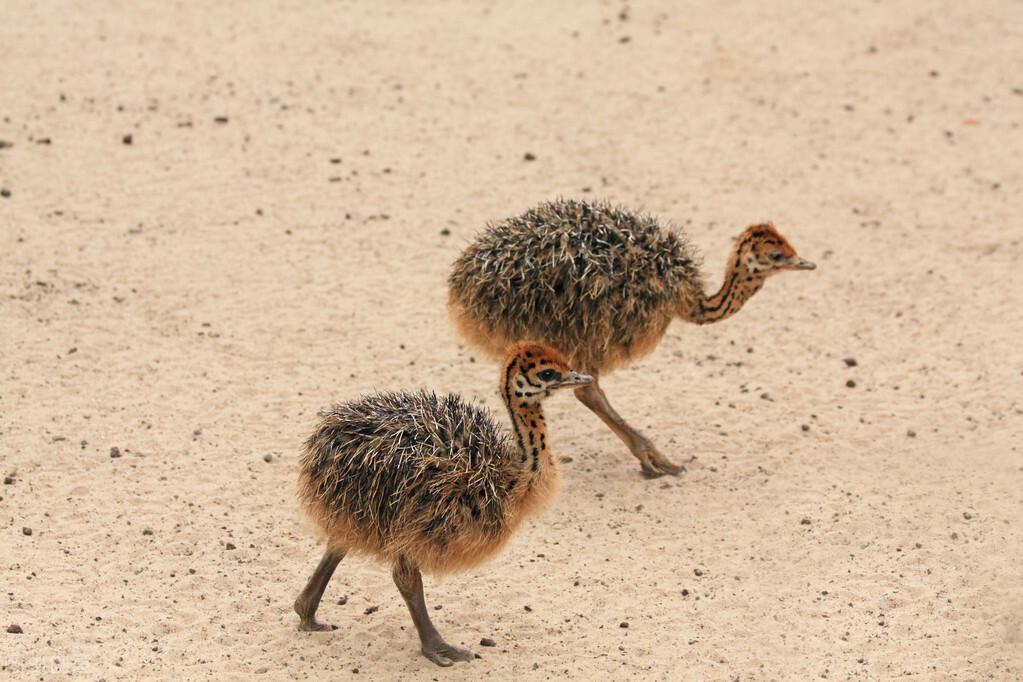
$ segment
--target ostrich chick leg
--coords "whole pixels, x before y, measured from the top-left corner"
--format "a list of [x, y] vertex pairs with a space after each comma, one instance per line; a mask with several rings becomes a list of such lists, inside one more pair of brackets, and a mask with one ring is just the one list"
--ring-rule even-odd
[[334, 630], [333, 626], [321, 623], [315, 620], [315, 615], [323, 593], [338, 564], [345, 555], [345, 551], [328, 548], [304, 589], [294, 603], [294, 609], [301, 619], [299, 629], [308, 631]]
[[392, 574], [395, 583], [406, 603], [420, 638], [422, 654], [439, 666], [451, 666], [455, 661], [471, 661], [474, 656], [472, 652], [450, 645], [446, 642], [434, 626], [429, 616], [425, 602], [422, 579], [419, 569], [405, 557], [401, 557], [394, 563]]
[[627, 423], [612, 407], [598, 383], [598, 374], [592, 371], [593, 382], [574, 390], [576, 397], [593, 412], [598, 415], [629, 448], [633, 454], [640, 462], [644, 474], [650, 477], [655, 477], [667, 474], [678, 475], [684, 468], [675, 464], [660, 454], [651, 442]]

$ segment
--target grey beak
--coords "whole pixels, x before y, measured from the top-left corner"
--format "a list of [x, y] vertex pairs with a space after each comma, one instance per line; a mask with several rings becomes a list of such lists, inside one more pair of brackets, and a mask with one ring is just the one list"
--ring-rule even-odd
[[589, 375], [573, 371], [571, 371], [563, 377], [561, 384], [563, 386], [579, 386], [591, 384], [593, 381], [593, 377]]
[[800, 257], [797, 257], [791, 261], [790, 265], [793, 269], [800, 270], [812, 270], [816, 269], [815, 263]]

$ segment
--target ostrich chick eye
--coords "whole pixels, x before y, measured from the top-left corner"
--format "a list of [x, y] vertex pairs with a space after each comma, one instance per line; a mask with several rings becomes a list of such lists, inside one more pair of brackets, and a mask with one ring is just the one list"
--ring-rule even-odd
[[769, 254], [769, 258], [773, 261], [778, 262], [783, 260], [786, 258], [784, 253], [779, 252], [773, 252]]
[[557, 381], [561, 379], [560, 373], [555, 370], [551, 369], [546, 369], [537, 373], [537, 378], [542, 381], [547, 382]]

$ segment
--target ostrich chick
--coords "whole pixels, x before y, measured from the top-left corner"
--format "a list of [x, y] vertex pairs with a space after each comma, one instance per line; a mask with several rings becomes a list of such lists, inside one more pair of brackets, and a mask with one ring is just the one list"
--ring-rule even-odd
[[304, 631], [329, 629], [314, 619], [323, 592], [338, 563], [349, 552], [369, 554], [390, 563], [395, 583], [408, 607], [425, 656], [442, 667], [473, 658], [472, 653], [446, 643], [432, 623], [425, 604], [421, 571], [441, 573], [477, 565], [499, 551], [524, 517], [536, 511], [554, 493], [559, 476], [548, 448], [541, 402], [556, 389], [588, 385], [593, 378], [571, 370], [558, 351], [532, 342], [513, 345], [502, 368], [500, 389], [514, 429], [514, 437], [498, 427], [488, 411], [455, 395], [441, 397], [427, 392], [377, 394], [336, 406], [326, 414], [305, 446], [300, 475], [300, 502], [326, 538], [327, 551], [294, 605]]
[[509, 345], [523, 339], [534, 339], [563, 351], [572, 366], [592, 375], [595, 381], [575, 390], [576, 396], [625, 442], [647, 475], [678, 474], [682, 469], [661, 454], [648, 439], [628, 425], [609, 403], [598, 382], [599, 376], [653, 351], [675, 317], [698, 324], [721, 321], [738, 311], [772, 274], [792, 270], [813, 270], [816, 265], [800, 257], [772, 224], [750, 226], [736, 239], [721, 288], [714, 294], [705, 293], [697, 254], [680, 231], [659, 224], [654, 218], [600, 202], [559, 200], [545, 203], [517, 217], [489, 226], [457, 259], [449, 279], [449, 311], [456, 327], [469, 342], [496, 356]]

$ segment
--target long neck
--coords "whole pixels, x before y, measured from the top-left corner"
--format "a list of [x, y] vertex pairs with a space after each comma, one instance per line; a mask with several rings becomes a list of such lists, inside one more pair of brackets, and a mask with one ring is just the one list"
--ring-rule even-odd
[[503, 396], [508, 409], [516, 439], [522, 475], [519, 480], [535, 478], [543, 473], [544, 469], [552, 464], [551, 456], [547, 448], [545, 421], [540, 402], [522, 395], [523, 391], [511, 381], [505, 381]]
[[760, 289], [765, 279], [763, 274], [752, 272], [744, 265], [738, 252], [733, 252], [729, 260], [729, 266], [726, 271], [724, 281], [720, 289], [711, 296], [700, 291], [694, 304], [682, 313], [684, 317], [697, 324], [705, 324], [724, 320], [738, 311], [748, 299]]

